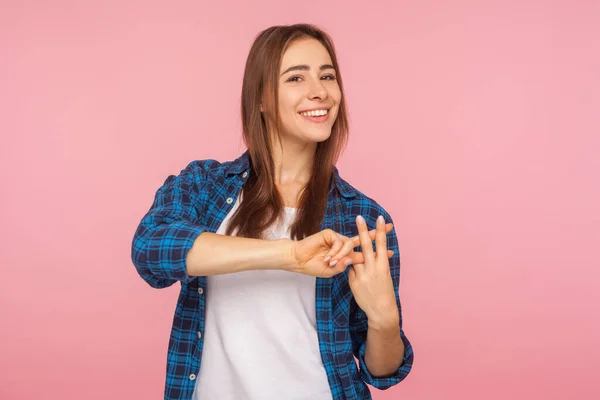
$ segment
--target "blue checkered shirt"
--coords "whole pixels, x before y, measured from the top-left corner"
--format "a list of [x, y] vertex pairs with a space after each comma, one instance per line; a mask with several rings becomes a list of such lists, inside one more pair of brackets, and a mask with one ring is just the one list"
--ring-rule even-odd
[[[202, 294], [207, 281], [205, 276], [194, 277], [187, 274], [185, 262], [188, 251], [192, 248], [195, 239], [203, 232], [215, 232], [234, 205], [248, 175], [250, 167], [248, 150], [234, 161], [220, 162], [211, 159], [192, 161], [178, 176], [170, 175], [156, 193], [152, 206], [142, 219], [133, 237], [131, 257], [137, 272], [152, 288], [166, 288], [179, 281], [181, 289], [175, 312], [168, 349], [166, 374], [165, 399], [191, 400], [195, 385], [195, 380], [201, 367], [203, 344], [202, 334], [205, 328], [205, 299]], [[366, 383], [380, 389], [386, 389], [402, 381], [410, 372], [413, 362], [413, 348], [401, 328], [401, 338], [405, 346], [404, 362], [394, 374], [384, 377], [372, 377], [364, 362], [368, 318], [356, 303], [350, 290], [346, 271], [331, 278], [316, 278], [316, 312], [319, 347], [333, 399], [372, 399]], [[338, 170], [334, 166], [334, 178], [331, 183], [321, 229], [330, 228], [348, 237], [358, 235], [355, 219], [357, 215], [362, 215], [371, 229], [376, 225], [376, 217], [381, 214], [387, 222], [393, 222], [390, 216], [380, 205], [357, 190], [339, 176]], [[387, 236], [387, 248], [395, 251], [390, 264], [402, 329], [402, 316], [399, 296], [400, 256], [395, 228]], [[354, 249], [360, 252], [360, 246]]]

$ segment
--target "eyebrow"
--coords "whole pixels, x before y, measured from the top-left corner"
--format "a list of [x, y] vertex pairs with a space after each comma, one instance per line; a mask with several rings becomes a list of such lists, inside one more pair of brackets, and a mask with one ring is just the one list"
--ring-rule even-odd
[[[293, 66], [285, 70], [281, 75], [282, 76], [287, 73], [292, 71], [301, 70], [306, 71], [310, 70], [310, 66], [303, 64], [305, 65], [299, 65]], [[327, 64], [323, 64], [325, 65], [321, 65], [319, 69], [322, 71], [328, 69], [336, 69], [332, 66], [334, 65]]]

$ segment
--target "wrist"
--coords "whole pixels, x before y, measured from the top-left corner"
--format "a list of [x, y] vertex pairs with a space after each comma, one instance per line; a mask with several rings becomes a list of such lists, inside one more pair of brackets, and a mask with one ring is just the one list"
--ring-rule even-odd
[[297, 263], [295, 256], [295, 249], [293, 240], [284, 238], [276, 240], [276, 244], [280, 251], [280, 257], [281, 261], [280, 263], [281, 269], [288, 271], [294, 270]]
[[393, 313], [389, 312], [384, 314], [378, 315], [367, 315], [368, 328], [384, 333], [395, 334], [400, 330], [400, 319], [397, 311]]

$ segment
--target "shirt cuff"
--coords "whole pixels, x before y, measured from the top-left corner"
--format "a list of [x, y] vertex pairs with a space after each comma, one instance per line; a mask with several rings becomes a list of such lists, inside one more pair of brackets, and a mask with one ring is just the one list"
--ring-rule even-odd
[[188, 276], [186, 261], [188, 253], [192, 248], [197, 237], [206, 230], [204, 227], [193, 224], [187, 221], [177, 221], [169, 224], [164, 224], [154, 231], [145, 245], [145, 251], [141, 254], [143, 259], [139, 260], [142, 265], [146, 265], [149, 275], [155, 278], [180, 281], [183, 283], [189, 283], [194, 277]]
[[383, 377], [373, 377], [368, 370], [365, 362], [366, 340], [364, 341], [359, 350], [358, 358], [361, 377], [364, 382], [378, 389], [383, 390], [395, 385], [403, 380], [408, 375], [412, 368], [413, 358], [414, 358], [412, 346], [401, 330], [401, 338], [405, 347], [403, 361], [400, 367], [393, 374]]

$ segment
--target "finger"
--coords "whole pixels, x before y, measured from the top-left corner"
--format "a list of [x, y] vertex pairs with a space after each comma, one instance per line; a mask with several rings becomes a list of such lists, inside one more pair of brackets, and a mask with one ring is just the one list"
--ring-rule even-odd
[[[351, 264], [354, 265], [362, 263], [366, 262], [365, 261], [362, 252], [354, 252], [348, 257], [352, 260]], [[388, 259], [393, 257], [394, 251], [392, 250], [387, 250], [387, 257]]]
[[[338, 262], [345, 263], [345, 266], [356, 263], [364, 263], [364, 259], [361, 252], [352, 252], [353, 248], [360, 246], [360, 236], [356, 236], [351, 239], [339, 234], [340, 237], [346, 239], [338, 250], [336, 254], [332, 255], [333, 249], [328, 253], [324, 260], [325, 262], [338, 260]], [[369, 237], [371, 241], [375, 240], [377, 228], [369, 231]], [[388, 234], [393, 228], [393, 223], [389, 223], [385, 225], [385, 230]], [[360, 258], [359, 258], [355, 255], [360, 255]]]
[[330, 278], [339, 273], [336, 271], [338, 270], [334, 269], [338, 267], [333, 267], [333, 268], [326, 266], [326, 269], [321, 275], [322, 278]]
[[[354, 253], [352, 248], [356, 247], [351, 239], [347, 238], [344, 240], [343, 244], [338, 251], [332, 259], [334, 260], [336, 259], [346, 263], [346, 267], [352, 261], [348, 262], [347, 260], [353, 258], [350, 256]], [[342, 259], [346, 258], [346, 260]]]
[[[343, 263], [344, 262], [338, 262], [333, 267], [325, 266], [326, 270], [321, 274], [324, 277], [331, 277], [344, 272], [348, 267], [348, 265]], [[345, 261], [345, 258], [342, 258], [341, 261]]]
[[[388, 223], [385, 225], [385, 229], [386, 233], [390, 233], [393, 228], [393, 224], [392, 223]], [[373, 229], [369, 231], [369, 235], [372, 240], [375, 240], [376, 234], [376, 229]], [[358, 235], [351, 238], [356, 244], [356, 246], [360, 246], [360, 236]]]
[[360, 244], [362, 248], [362, 252], [365, 259], [365, 264], [374, 262], [374, 253], [372, 243], [372, 239], [370, 238], [368, 229], [366, 223], [365, 219], [359, 214], [356, 219], [357, 227], [359, 234], [360, 240]]
[[358, 263], [352, 265], [351, 269], [357, 277], [360, 277], [365, 271], [365, 267], [364, 263]]
[[[358, 235], [351, 238], [355, 244], [355, 247], [360, 245], [360, 236]], [[376, 229], [373, 229], [369, 231], [369, 236], [371, 240], [375, 240], [376, 236]], [[385, 225], [385, 229], [386, 233], [387, 233], [391, 232], [393, 228], [393, 224], [392, 223], [388, 223]]]
[[338, 254], [344, 243], [345, 242], [339, 239], [335, 239], [335, 241], [332, 246], [330, 250], [326, 255], [323, 261], [327, 264], [331, 258], [329, 265], [329, 266], [333, 266], [340, 260], [338, 259], [332, 259], [334, 255]]
[[386, 254], [387, 246], [387, 241], [385, 229], [384, 230], [385, 224], [384, 216], [380, 215], [377, 219], [376, 236], [375, 242], [376, 248], [376, 253], [377, 257], [383, 257], [384, 254]]
[[324, 266], [323, 264], [323, 269], [320, 275], [320, 277], [326, 278], [330, 278], [344, 271], [347, 267], [343, 265], [344, 264], [337, 262], [334, 266], [330, 266], [326, 264]]

